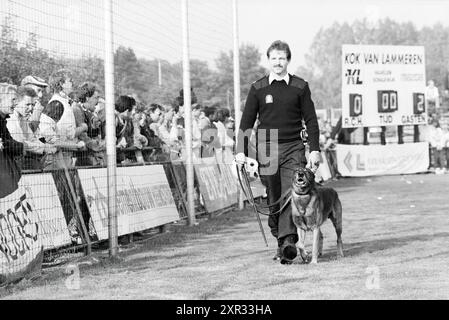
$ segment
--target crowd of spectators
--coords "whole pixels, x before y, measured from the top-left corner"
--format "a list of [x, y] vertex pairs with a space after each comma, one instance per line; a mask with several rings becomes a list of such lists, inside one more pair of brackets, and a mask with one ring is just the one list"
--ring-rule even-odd
[[[63, 69], [54, 73], [47, 81], [33, 75], [25, 77], [20, 84], [0, 83], [0, 98], [1, 108], [0, 115], [11, 137], [3, 137], [0, 146], [3, 150], [7, 139], [13, 139], [16, 143], [14, 152], [9, 153], [21, 170], [46, 170], [87, 166], [106, 166], [105, 124], [106, 120], [105, 101], [100, 90], [95, 84], [87, 82], [77, 85], [72, 82], [72, 74], [69, 70]], [[183, 89], [172, 104], [164, 105], [139, 101], [134, 96], [122, 95], [115, 100], [115, 117], [117, 156], [117, 163], [125, 165], [136, 162], [160, 162], [185, 158], [185, 131]], [[195, 158], [214, 156], [224, 149], [234, 150], [234, 121], [228, 109], [216, 104], [208, 106], [199, 104], [192, 89], [192, 150]], [[51, 97], [48, 102], [42, 103], [43, 92], [50, 93]]]
[[[4, 126], [0, 143], [0, 148], [5, 150], [14, 159], [20, 170], [46, 170], [87, 166], [106, 166], [105, 119], [105, 101], [100, 90], [95, 84], [87, 82], [77, 85], [72, 82], [72, 74], [69, 70], [63, 69], [54, 73], [47, 81], [34, 75], [26, 76], [20, 84], [0, 83], [0, 117]], [[137, 162], [161, 162], [186, 158], [183, 90], [179, 90], [179, 96], [170, 104], [145, 103], [132, 96], [122, 95], [115, 100], [115, 117], [117, 156], [117, 163], [125, 165]], [[235, 141], [234, 134], [234, 121], [229, 110], [216, 104], [208, 106], [199, 104], [192, 89], [192, 151], [195, 158], [216, 156], [226, 149], [233, 151]], [[431, 145], [432, 163], [436, 173], [444, 173], [449, 170], [449, 134], [444, 121], [449, 119], [449, 92], [447, 88], [441, 95], [430, 80], [425, 94], [430, 126], [423, 132], [424, 138]], [[320, 125], [321, 133], [320, 137], [321, 149], [327, 153], [332, 176], [338, 176], [335, 148], [336, 143], [349, 144], [351, 129], [341, 128], [341, 121], [333, 128], [329, 121], [323, 121]], [[43, 103], [43, 92], [50, 93], [50, 99]], [[11, 137], [4, 135], [6, 128]], [[14, 143], [10, 144], [7, 139], [13, 139]]]

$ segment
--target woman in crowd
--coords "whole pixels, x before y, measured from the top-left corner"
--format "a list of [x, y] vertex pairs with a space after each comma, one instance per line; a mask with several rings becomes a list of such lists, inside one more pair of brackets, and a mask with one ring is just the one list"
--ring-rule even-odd
[[56, 169], [69, 168], [73, 167], [72, 152], [84, 148], [85, 144], [83, 141], [66, 139], [67, 137], [60, 133], [61, 126], [58, 125], [62, 118], [64, 113], [64, 106], [61, 104], [53, 104], [49, 103], [44, 108], [41, 115], [39, 125], [39, 136], [41, 141], [56, 148], [57, 152], [53, 154], [49, 154], [45, 157], [44, 170], [52, 170]]

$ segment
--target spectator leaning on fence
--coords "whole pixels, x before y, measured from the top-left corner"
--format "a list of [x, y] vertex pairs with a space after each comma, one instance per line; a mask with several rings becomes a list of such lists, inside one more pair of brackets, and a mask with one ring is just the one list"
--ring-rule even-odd
[[[138, 115], [136, 112], [136, 100], [132, 97], [125, 95], [123, 95], [118, 97], [115, 103], [116, 117], [116, 128], [117, 146], [119, 149], [123, 149], [133, 147], [142, 148], [142, 146], [146, 146], [148, 142], [146, 138], [140, 134], [140, 128]], [[131, 161], [135, 161], [135, 152], [118, 150], [117, 153], [117, 161], [120, 163], [128, 163]]]
[[161, 112], [158, 123], [158, 129], [157, 134], [162, 141], [168, 146], [170, 146], [171, 142], [170, 137], [170, 130], [173, 117], [173, 108], [170, 106], [166, 107], [160, 106], [159, 105]]
[[91, 123], [87, 126], [89, 127], [88, 134], [89, 137], [94, 138], [98, 140], [104, 140], [106, 135], [105, 128], [106, 119], [105, 105], [105, 101], [103, 98], [99, 98], [98, 103], [95, 107], [95, 109], [93, 113], [92, 114]]
[[38, 128], [40, 117], [44, 107], [41, 100], [43, 95], [43, 91], [49, 86], [43, 79], [36, 76], [29, 75], [24, 78], [21, 82], [21, 86], [24, 86], [33, 89], [36, 93], [38, 98], [35, 105], [32, 113], [29, 119], [29, 126], [34, 133]]
[[50, 144], [57, 148], [57, 152], [54, 154], [49, 154], [45, 157], [44, 170], [60, 169], [66, 167], [68, 168], [73, 167], [72, 151], [82, 149], [85, 145], [83, 141], [70, 140], [60, 133], [58, 125], [64, 113], [64, 106], [61, 104], [49, 104], [44, 107], [40, 118], [39, 129], [39, 138], [42, 142]]
[[90, 135], [96, 131], [92, 127], [92, 119], [94, 116], [94, 112], [99, 100], [99, 93], [96, 88], [96, 86], [90, 83], [84, 83], [77, 91], [78, 103], [72, 103], [72, 106], [75, 117], [77, 127], [84, 127], [86, 131], [82, 131], [78, 137], [81, 140], [85, 142], [87, 150], [77, 152], [77, 165], [95, 165], [96, 161], [92, 158], [94, 154], [102, 151], [105, 149], [105, 145]]
[[64, 111], [61, 119], [57, 122], [58, 134], [62, 135], [60, 139], [75, 140], [75, 137], [85, 130], [84, 127], [77, 131], [76, 122], [69, 96], [73, 91], [72, 74], [69, 70], [61, 69], [52, 74], [50, 81], [50, 88], [53, 94], [53, 95], [48, 104], [52, 107], [56, 107], [59, 105], [63, 106]]
[[162, 106], [156, 104], [152, 104], [146, 108], [144, 116], [140, 124], [140, 133], [145, 136], [148, 142], [148, 146], [152, 148], [151, 150], [146, 150], [142, 153], [146, 162], [161, 161], [168, 160], [169, 156], [169, 150], [167, 146], [164, 142], [159, 136], [161, 127]]
[[17, 89], [17, 104], [12, 115], [10, 117], [7, 122], [7, 126], [10, 133], [14, 140], [23, 143], [25, 154], [18, 162], [22, 170], [27, 169], [42, 169], [42, 154], [53, 154], [56, 152], [56, 148], [52, 145], [41, 142], [30, 127], [29, 118], [33, 111], [33, 108], [38, 98], [36, 92], [31, 88], [22, 86]]
[[17, 190], [19, 181], [21, 177], [21, 171], [14, 159], [15, 157], [23, 155], [23, 144], [14, 140], [9, 133], [7, 126], [7, 120], [10, 114], [12, 114], [16, 104], [16, 90], [15, 86], [8, 84], [0, 83], [0, 199], [5, 197]]
[[[81, 133], [86, 131], [86, 126], [77, 127], [74, 113], [71, 104], [72, 102], [69, 96], [73, 91], [72, 75], [71, 71], [64, 69], [60, 69], [51, 75], [49, 83], [53, 95], [44, 110], [47, 109], [47, 117], [39, 123], [46, 126], [41, 135], [45, 135], [44, 139], [53, 141], [52, 144], [60, 145], [59, 150], [54, 159], [47, 157], [51, 163], [47, 163], [46, 169], [56, 168], [60, 168], [65, 165], [68, 167], [73, 167], [73, 162], [72, 158], [74, 150], [79, 148], [75, 146], [80, 146], [84, 147], [84, 143], [79, 143], [78, 137]], [[56, 127], [54, 131], [50, 130], [53, 124], [48, 116], [48, 114], [57, 115], [61, 109], [61, 106], [63, 111], [62, 115], [56, 123]]]

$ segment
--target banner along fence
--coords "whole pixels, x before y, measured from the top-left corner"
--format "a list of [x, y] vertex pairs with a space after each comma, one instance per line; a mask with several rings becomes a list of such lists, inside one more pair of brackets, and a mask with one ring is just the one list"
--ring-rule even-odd
[[[85, 248], [92, 243], [108, 239], [107, 202], [105, 191], [107, 187], [106, 168], [86, 168], [81, 167], [68, 171], [60, 170], [23, 174], [18, 184], [18, 189], [0, 200], [0, 283], [14, 280], [33, 270], [40, 270], [42, 261], [46, 261], [47, 253], [70, 248]], [[187, 218], [185, 211], [185, 169], [182, 161], [132, 166], [124, 166], [117, 168], [117, 194], [119, 237], [157, 227]], [[214, 157], [201, 160], [196, 166], [196, 182], [198, 193], [198, 202], [196, 214], [217, 212], [237, 205], [237, 182], [231, 171], [229, 164], [218, 163]], [[265, 193], [259, 182], [255, 181], [253, 190], [260, 190], [256, 197]], [[81, 222], [86, 226], [87, 235], [84, 234]], [[68, 185], [73, 185], [73, 191]]]
[[[119, 236], [148, 229], [179, 220], [179, 215], [162, 165], [151, 165], [153, 166], [135, 167], [125, 167], [117, 168], [117, 196]], [[92, 218], [94, 228], [99, 240], [108, 239], [107, 188], [107, 180], [104, 167], [100, 169], [80, 169], [78, 172], [89, 212]]]
[[[112, 10], [102, 2], [88, 1], [29, 1], [3, 0], [0, 6], [0, 19], [2, 35], [0, 42], [0, 82], [18, 87], [27, 76], [40, 77], [48, 86], [43, 89], [36, 105], [37, 114], [43, 110], [57, 93], [54, 84], [58, 77], [53, 76], [63, 69], [70, 72], [73, 91], [66, 93], [72, 103], [80, 103], [80, 89], [85, 83], [93, 85], [100, 98], [94, 112], [98, 119], [104, 120], [105, 103], [101, 98], [108, 100], [108, 106], [113, 105], [111, 96], [106, 97], [106, 87], [114, 90], [114, 100], [120, 95], [132, 97], [137, 101], [136, 108], [156, 104], [166, 107], [181, 105], [183, 82], [182, 13], [181, 1], [160, 2], [155, 0], [141, 1], [132, 0], [110, 1]], [[232, 108], [232, 98], [233, 80], [221, 77], [230, 74], [227, 61], [232, 58], [233, 39], [232, 16], [232, 3], [213, 0], [190, 1], [188, 13], [190, 58], [192, 86], [199, 104], [211, 106], [215, 103]], [[23, 169], [35, 170], [29, 175], [36, 184], [36, 189], [46, 190], [46, 195], [53, 194], [58, 214], [47, 212], [60, 220], [58, 227], [64, 226], [64, 235], [56, 239], [49, 238], [43, 249], [47, 252], [67, 247], [89, 247], [91, 241], [102, 239], [105, 235], [100, 212], [91, 213], [85, 193], [89, 192], [84, 171], [72, 168], [74, 163], [63, 170], [50, 170], [45, 178], [41, 168], [41, 154], [32, 157], [31, 162], [22, 161]], [[124, 218], [123, 233], [187, 217], [184, 164], [175, 165], [165, 162], [160, 164], [157, 177], [166, 176], [164, 195], [171, 189], [171, 197], [163, 196], [172, 211], [165, 218], [158, 217], [150, 223]], [[74, 150], [65, 160], [76, 160], [76, 166], [91, 166], [97, 169], [106, 165], [104, 131], [85, 141], [86, 148], [96, 151], [90, 155], [81, 148]], [[146, 179], [123, 175], [116, 178], [133, 181], [134, 185], [126, 187], [135, 188], [152, 179], [149, 166], [142, 166]], [[124, 171], [119, 166], [128, 162], [142, 162], [141, 158], [134, 159], [134, 151], [127, 153], [122, 149], [118, 154], [118, 172]], [[131, 195], [122, 190], [118, 211], [131, 207], [136, 200], [141, 206], [145, 200], [128, 199]], [[105, 60], [113, 55], [113, 86], [105, 80]], [[197, 180], [196, 185], [195, 213], [200, 214], [205, 211]], [[105, 20], [111, 10], [113, 27], [110, 35], [106, 34]], [[162, 160], [155, 155], [146, 153], [142, 150], [145, 163]], [[147, 198], [152, 211], [165, 210], [166, 206], [158, 203], [154, 204]], [[11, 133], [17, 138], [22, 135], [20, 122]], [[106, 181], [106, 170], [98, 170], [98, 180]], [[113, 47], [108, 51], [105, 41], [109, 36], [113, 37]], [[1, 241], [9, 244], [12, 238], [8, 233]], [[0, 274], [7, 274], [7, 265], [0, 267]], [[1, 91], [1, 103], [9, 93]], [[51, 192], [43, 186], [51, 181]], [[38, 232], [49, 229], [54, 231], [56, 227], [40, 228]], [[65, 138], [58, 133], [54, 138]], [[204, 30], [213, 30], [213, 36]], [[18, 265], [30, 262], [28, 258]], [[77, 143], [82, 140], [77, 138], [72, 142]], [[35, 143], [43, 137], [36, 137]], [[67, 108], [64, 104], [64, 116]], [[18, 201], [17, 197], [10, 201]]]

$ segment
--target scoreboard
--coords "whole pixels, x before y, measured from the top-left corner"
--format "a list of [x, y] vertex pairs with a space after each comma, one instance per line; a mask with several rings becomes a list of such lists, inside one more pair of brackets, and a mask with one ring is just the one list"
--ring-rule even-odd
[[342, 126], [346, 128], [381, 126], [414, 125], [427, 124], [427, 117], [424, 100], [425, 83], [425, 63], [424, 46], [391, 46], [369, 45], [342, 45]]

